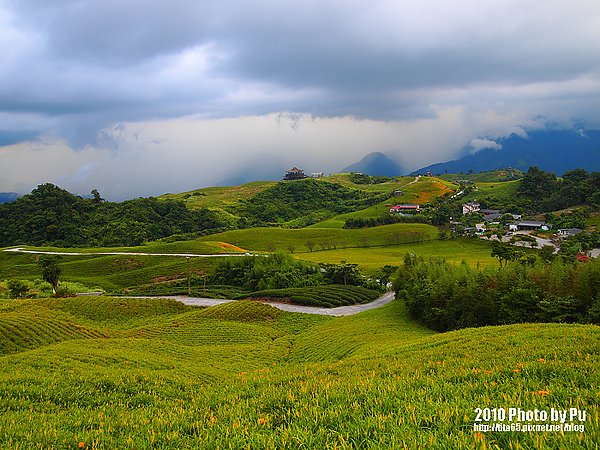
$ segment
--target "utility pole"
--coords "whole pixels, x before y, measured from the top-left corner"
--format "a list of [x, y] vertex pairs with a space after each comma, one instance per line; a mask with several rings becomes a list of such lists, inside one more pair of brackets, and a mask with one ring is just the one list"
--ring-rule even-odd
[[190, 273], [190, 257], [188, 256], [186, 256], [187, 264], [187, 277], [188, 293], [188, 297], [192, 296], [191, 295]]

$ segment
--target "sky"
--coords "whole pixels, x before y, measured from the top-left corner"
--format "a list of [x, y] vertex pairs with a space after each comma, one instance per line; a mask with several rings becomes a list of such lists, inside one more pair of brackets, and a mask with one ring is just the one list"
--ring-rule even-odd
[[368, 0], [228, 0], [0, 0], [0, 191], [26, 193], [40, 183], [51, 182], [80, 195], [97, 188], [103, 197], [114, 200], [182, 191], [223, 183], [245, 174], [260, 178], [295, 165], [309, 172], [335, 173], [371, 152], [382, 151], [397, 160], [408, 172], [429, 164], [454, 159], [466, 151], [495, 146], [494, 138], [551, 126], [600, 128], [600, 3], [596, 0]]

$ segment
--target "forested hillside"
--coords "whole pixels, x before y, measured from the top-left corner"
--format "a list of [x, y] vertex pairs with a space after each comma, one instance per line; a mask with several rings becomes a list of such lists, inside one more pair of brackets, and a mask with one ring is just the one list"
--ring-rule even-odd
[[58, 246], [100, 246], [139, 245], [144, 242], [182, 233], [196, 233], [208, 230], [219, 230], [223, 225], [216, 214], [205, 208], [194, 211], [188, 210], [183, 203], [175, 201], [159, 201], [153, 198], [142, 198], [116, 203], [102, 200], [98, 192], [94, 191], [94, 198], [86, 199], [72, 194], [52, 184], [44, 184], [14, 202], [0, 205], [0, 246], [6, 246], [24, 244], [37, 245], [52, 244]]
[[339, 214], [362, 209], [381, 202], [390, 197], [388, 193], [373, 193], [346, 187], [334, 183], [312, 179], [306, 179], [301, 181], [289, 182], [282, 182], [270, 187], [251, 198], [240, 202], [233, 210], [240, 216], [244, 217], [253, 225], [266, 225], [272, 223], [284, 223], [292, 221], [289, 225], [297, 227], [306, 226]]

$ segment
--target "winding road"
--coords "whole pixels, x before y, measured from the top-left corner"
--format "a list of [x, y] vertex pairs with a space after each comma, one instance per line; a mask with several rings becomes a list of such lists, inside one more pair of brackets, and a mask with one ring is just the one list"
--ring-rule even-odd
[[[380, 307], [391, 302], [395, 297], [395, 292], [387, 292], [375, 301], [367, 304], [360, 304], [330, 308], [312, 307], [292, 304], [273, 302], [262, 302], [285, 311], [312, 314], [331, 316], [347, 316], [355, 314]], [[187, 305], [208, 307], [236, 301], [238, 300], [200, 298], [183, 296], [132, 296], [127, 298], [170, 298], [181, 302]]]

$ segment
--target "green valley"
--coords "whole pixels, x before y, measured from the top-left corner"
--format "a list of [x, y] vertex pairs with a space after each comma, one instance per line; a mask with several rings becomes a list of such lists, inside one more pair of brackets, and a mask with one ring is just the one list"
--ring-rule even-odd
[[[552, 203], [580, 202], [546, 216], [557, 224], [586, 224], [590, 229], [566, 239], [569, 251], [522, 249], [464, 233], [473, 219], [461, 214], [461, 202], [480, 201], [487, 206], [535, 205], [536, 188], [524, 193], [521, 184], [551, 179], [546, 174], [501, 171], [497, 173], [389, 178], [350, 173], [298, 181], [249, 183], [241, 186], [208, 188], [122, 204], [75, 197], [53, 186], [42, 186], [33, 196], [0, 210], [0, 218], [12, 226], [4, 230], [0, 266], [0, 448], [170, 449], [189, 448], [376, 449], [385, 448], [496, 449], [597, 448], [600, 351], [600, 263], [576, 251], [596, 246], [593, 175], [580, 174], [580, 196], [570, 200], [563, 180], [551, 185]], [[577, 431], [524, 430], [535, 421], [498, 419], [501, 429], [482, 429], [479, 413], [507, 411], [585, 411], [586, 419], [572, 418]], [[42, 265], [49, 261], [61, 268], [57, 295], [42, 278]], [[234, 300], [207, 308], [183, 303], [187, 296]], [[41, 226], [33, 242], [14, 219], [21, 214], [27, 226]], [[337, 307], [351, 308], [351, 315], [336, 317], [321, 313]], [[284, 311], [267, 303], [305, 308], [312, 314]], [[419, 209], [405, 214], [391, 214], [394, 204]], [[374, 309], [355, 312], [379, 297]], [[78, 242], [69, 240], [69, 229], [77, 230]], [[43, 223], [41, 213], [57, 210]]]

